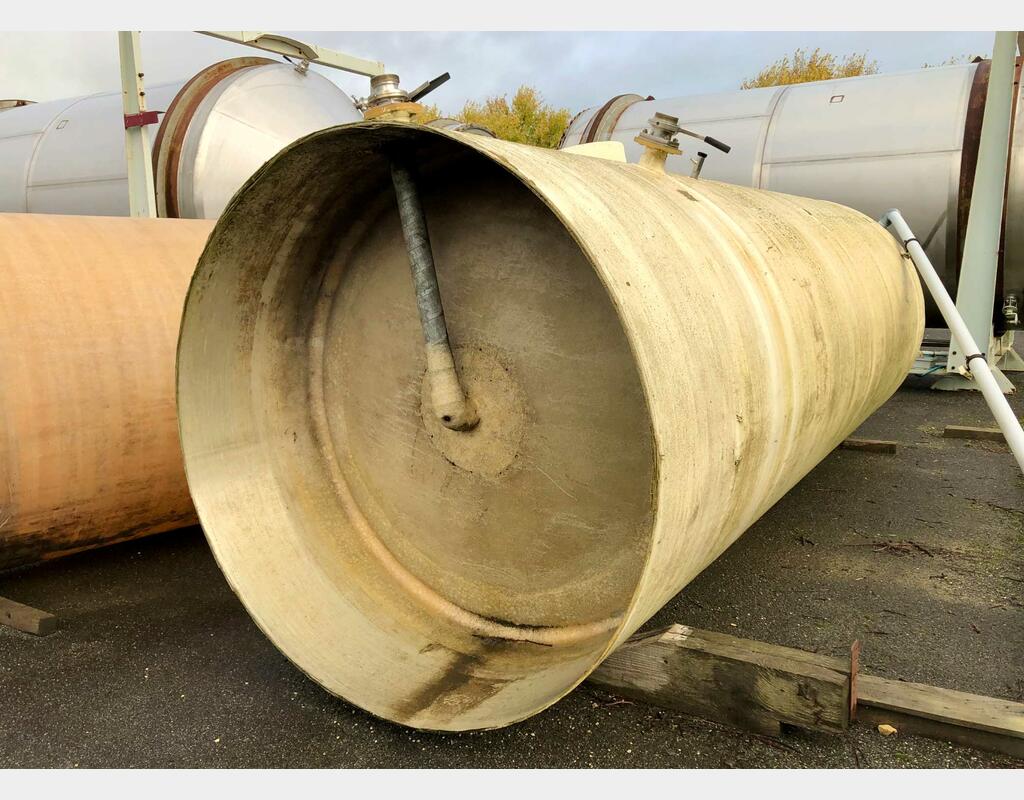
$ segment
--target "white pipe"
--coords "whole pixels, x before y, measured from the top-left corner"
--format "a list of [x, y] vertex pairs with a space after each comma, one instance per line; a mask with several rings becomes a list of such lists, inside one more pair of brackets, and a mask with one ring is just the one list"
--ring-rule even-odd
[[952, 334], [960, 344], [966, 356], [966, 367], [976, 381], [1020, 468], [1024, 473], [1024, 430], [998, 386], [988, 364], [959, 312], [919, 242], [897, 208], [891, 209], [882, 216], [880, 223], [887, 228], [891, 228], [908, 253], [936, 303]]

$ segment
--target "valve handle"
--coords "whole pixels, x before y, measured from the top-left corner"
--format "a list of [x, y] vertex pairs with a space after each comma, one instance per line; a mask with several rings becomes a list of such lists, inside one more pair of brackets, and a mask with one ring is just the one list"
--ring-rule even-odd
[[450, 79], [450, 74], [446, 72], [426, 82], [425, 82], [411, 91], [408, 96], [411, 102], [417, 102], [418, 100], [442, 85]]
[[724, 153], [729, 153], [732, 147], [710, 136], [706, 136], [680, 127], [679, 132], [697, 139], [706, 143]]
[[732, 147], [710, 136], [705, 136], [702, 140], [706, 143], [725, 153], [729, 153]]

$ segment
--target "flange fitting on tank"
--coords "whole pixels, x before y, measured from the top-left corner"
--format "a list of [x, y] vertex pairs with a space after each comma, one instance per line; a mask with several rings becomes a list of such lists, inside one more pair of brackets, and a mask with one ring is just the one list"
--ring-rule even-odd
[[357, 106], [363, 111], [365, 120], [386, 120], [400, 122], [418, 122], [425, 112], [425, 107], [417, 101], [450, 79], [448, 72], [422, 84], [410, 92], [401, 89], [399, 76], [392, 72], [371, 77], [371, 89], [369, 97], [357, 101]]
[[[638, 163], [642, 167], [661, 173], [665, 173], [665, 166], [668, 155], [681, 155], [678, 140], [674, 138], [676, 134], [681, 133], [704, 142], [727, 154], [732, 150], [730, 146], [713, 137], [700, 134], [680, 127], [676, 117], [657, 112], [648, 121], [647, 126], [633, 140], [645, 148]], [[698, 159], [692, 161], [693, 167], [690, 178], [698, 179], [707, 154], [698, 152]]]
[[677, 118], [658, 112], [649, 119], [648, 127], [643, 129], [633, 140], [643, 146], [644, 150], [638, 162], [640, 166], [654, 171], [664, 173], [666, 160], [669, 155], [678, 155], [682, 153], [675, 135], [681, 131]]

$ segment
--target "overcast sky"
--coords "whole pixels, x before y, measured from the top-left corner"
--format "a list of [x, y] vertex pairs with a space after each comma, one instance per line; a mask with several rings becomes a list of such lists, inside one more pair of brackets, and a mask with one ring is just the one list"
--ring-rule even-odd
[[[447, 112], [458, 112], [465, 100], [507, 93], [524, 83], [536, 86], [550, 103], [577, 111], [620, 93], [633, 92], [663, 97], [730, 90], [780, 56], [799, 48], [821, 47], [838, 55], [867, 51], [884, 72], [912, 69], [956, 55], [990, 55], [993, 33], [769, 32], [544, 33], [538, 32], [285, 32], [296, 38], [384, 62], [388, 69], [399, 73], [407, 89], [448, 70], [453, 79], [429, 98]], [[0, 33], [0, 98], [22, 98], [40, 101], [119, 88], [116, 36], [112, 33]], [[188, 32], [143, 32], [142, 55], [147, 82], [159, 83], [188, 77], [213, 61], [257, 51]], [[351, 94], [366, 95], [367, 79], [330, 70], [320, 70]]]

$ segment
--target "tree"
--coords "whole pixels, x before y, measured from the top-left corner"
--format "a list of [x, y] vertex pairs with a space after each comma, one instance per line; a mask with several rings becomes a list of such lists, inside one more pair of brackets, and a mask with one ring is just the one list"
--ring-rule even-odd
[[434, 104], [422, 104], [424, 108], [423, 112], [416, 116], [416, 121], [422, 124], [426, 124], [434, 120], [444, 116], [439, 107]]
[[877, 61], [867, 59], [867, 53], [852, 53], [841, 58], [817, 48], [809, 54], [803, 49], [796, 49], [791, 56], [783, 56], [767, 67], [761, 70], [756, 77], [742, 81], [741, 89], [758, 88], [825, 80], [879, 73]]
[[[568, 125], [571, 115], [568, 109], [555, 109], [544, 102], [540, 93], [531, 86], [521, 85], [509, 102], [507, 95], [489, 97], [481, 102], [467, 100], [462, 111], [454, 117], [463, 122], [485, 126], [494, 132], [498, 138], [510, 141], [551, 148], [556, 147], [564, 130]], [[427, 113], [419, 118], [424, 122], [443, 116], [437, 106], [428, 106]]]

